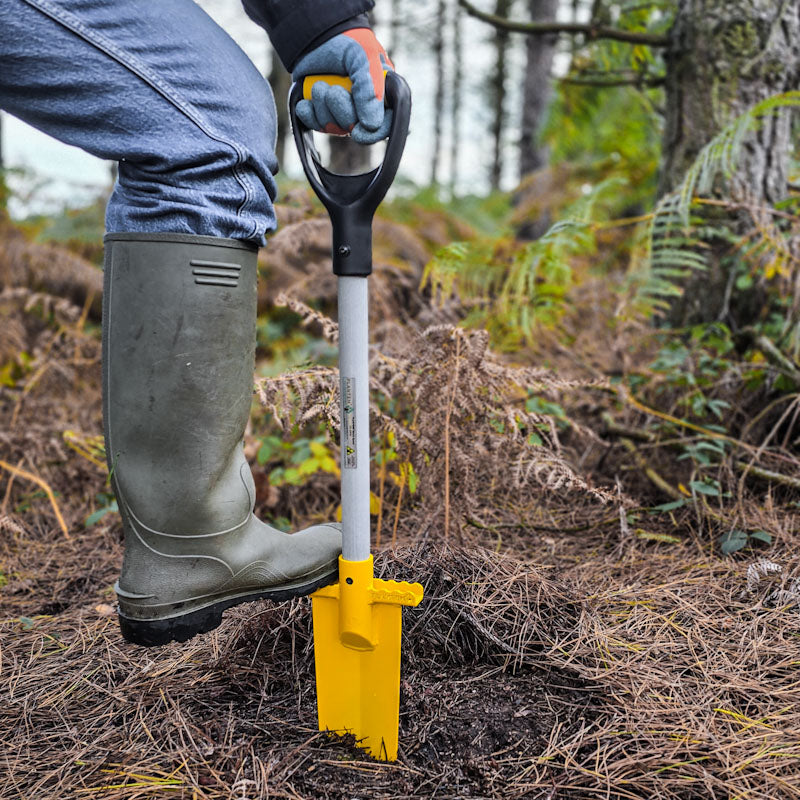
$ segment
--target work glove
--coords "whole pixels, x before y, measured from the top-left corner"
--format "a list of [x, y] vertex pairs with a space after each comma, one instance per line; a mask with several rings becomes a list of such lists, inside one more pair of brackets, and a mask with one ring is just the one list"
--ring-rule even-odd
[[331, 38], [302, 57], [293, 70], [292, 79], [297, 82], [309, 75], [336, 74], [348, 76], [353, 84], [350, 93], [344, 87], [329, 85], [321, 81], [314, 83], [311, 100], [301, 100], [296, 107], [297, 117], [309, 128], [336, 135], [348, 135], [359, 144], [372, 144], [387, 137], [391, 124], [392, 111], [384, 108], [384, 69], [393, 69], [393, 64], [370, 28], [353, 28]]

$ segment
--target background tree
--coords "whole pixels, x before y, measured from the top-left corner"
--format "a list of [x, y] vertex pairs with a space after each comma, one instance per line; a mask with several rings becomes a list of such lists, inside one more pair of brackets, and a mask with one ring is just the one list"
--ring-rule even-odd
[[[704, 145], [726, 125], [756, 103], [770, 96], [797, 88], [800, 84], [800, 0], [680, 0], [666, 53], [666, 121], [663, 151], [664, 155], [659, 194], [670, 191], [696, 158]], [[734, 179], [737, 190], [745, 192], [752, 201], [776, 202], [786, 196], [791, 127], [790, 113], [783, 111], [766, 119], [745, 147], [745, 156]]]
[[451, 131], [450, 164], [450, 189], [451, 197], [455, 196], [458, 188], [461, 133], [461, 115], [463, 80], [463, 48], [462, 15], [460, 7], [456, 4], [453, 9], [451, 18], [452, 34], [452, 57], [450, 99], [451, 105], [451, 116], [450, 127]]
[[390, 18], [389, 27], [390, 33], [387, 47], [390, 58], [396, 56], [400, 46], [400, 33], [402, 25], [400, 10], [401, 0], [391, 0], [390, 7]]
[[[659, 191], [662, 195], [674, 188], [704, 146], [726, 125], [765, 98], [797, 88], [800, 83], [800, 0], [680, 0], [666, 53], [666, 120]], [[737, 328], [751, 323], [761, 314], [764, 304], [765, 279], [763, 275], [744, 291], [732, 292], [741, 259], [726, 257], [730, 248], [719, 238], [712, 243], [707, 272], [693, 272], [684, 283], [684, 293], [672, 305], [668, 319], [675, 326], [720, 319]], [[792, 123], [788, 109], [766, 116], [747, 139], [736, 169], [722, 188], [731, 199], [760, 206], [773, 205], [787, 197], [791, 128]], [[732, 229], [740, 235], [745, 235], [753, 220], [736, 219]]]
[[[666, 85], [665, 120], [659, 195], [667, 193], [680, 182], [701, 151], [727, 124], [760, 100], [797, 87], [800, 77], [800, 0], [678, 0], [668, 30], [661, 34], [655, 3], [638, 5], [627, 11], [595, 1], [590, 22], [520, 22], [482, 11], [467, 0], [458, 0], [468, 13], [506, 32], [517, 31], [533, 36], [549, 33], [565, 33], [582, 37], [586, 45], [608, 41], [633, 45], [629, 69], [601, 70], [591, 67], [567, 78], [575, 83], [598, 87]], [[716, 210], [713, 222], [722, 233], [712, 244], [706, 271], [688, 270], [682, 285], [683, 293], [672, 302], [668, 317], [673, 326], [723, 319], [735, 328], [749, 323], [763, 311], [763, 295], [749, 289], [736, 298], [737, 260], [721, 242], [732, 233], [742, 242], [752, 224], [735, 211]], [[746, 139], [733, 175], [720, 189], [732, 199], [758, 206], [773, 204], [786, 196], [791, 124], [787, 112], [767, 115]], [[665, 75], [653, 72], [663, 62]]]
[[[526, 42], [526, 65], [523, 83], [521, 121], [521, 131], [519, 149], [519, 173], [522, 177], [543, 167], [547, 162], [547, 148], [539, 142], [539, 135], [551, 95], [551, 71], [557, 38], [556, 34], [530, 35]], [[531, 22], [555, 21], [559, 5], [559, 0], [529, 0], [528, 6]]]
[[270, 71], [267, 77], [270, 84], [276, 101], [277, 123], [276, 155], [280, 164], [284, 163], [287, 138], [290, 134], [290, 126], [288, 108], [286, 101], [291, 85], [291, 76], [284, 67], [277, 55], [273, 53]]
[[439, 170], [443, 140], [443, 127], [445, 96], [445, 43], [444, 38], [447, 20], [447, 0], [438, 0], [434, 29], [433, 51], [435, 68], [436, 84], [434, 106], [435, 112], [432, 116], [434, 125], [430, 183], [435, 186], [439, 181]]
[[[508, 30], [502, 26], [497, 26], [494, 33], [495, 62], [489, 85], [489, 102], [492, 114], [491, 131], [493, 143], [493, 154], [490, 172], [490, 185], [493, 190], [499, 190], [503, 171], [504, 151], [504, 136], [506, 117], [506, 95], [507, 63], [509, 36]], [[508, 17], [512, 6], [512, 0], [496, 0], [495, 7], [495, 16], [502, 21]]]
[[3, 140], [3, 114], [0, 110], [0, 219], [5, 215], [5, 210], [7, 202], [7, 193], [4, 168], [5, 170]]

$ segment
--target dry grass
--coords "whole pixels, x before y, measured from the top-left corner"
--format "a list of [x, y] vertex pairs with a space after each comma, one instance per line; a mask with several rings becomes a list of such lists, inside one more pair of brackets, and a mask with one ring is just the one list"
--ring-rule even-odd
[[[3, 590], [0, 717], [0, 797], [51, 798], [80, 795], [114, 798], [165, 796], [209, 798], [320, 797], [789, 797], [800, 791], [797, 772], [800, 687], [796, 679], [800, 618], [796, 601], [770, 608], [772, 574], [757, 580], [748, 593], [745, 563], [712, 558], [690, 544], [664, 552], [633, 542], [616, 559], [599, 536], [549, 558], [562, 563], [561, 572], [476, 547], [454, 551], [422, 546], [381, 554], [378, 570], [385, 575], [418, 579], [426, 586], [426, 599], [419, 610], [406, 612], [401, 714], [401, 756], [396, 766], [370, 763], [346, 741], [331, 740], [315, 731], [309, 606], [305, 601], [275, 606], [261, 604], [234, 610], [217, 632], [182, 645], [147, 651], [124, 644], [110, 612], [110, 588], [121, 556], [116, 529], [102, 525], [64, 540], [44, 513], [34, 527], [20, 514], [5, 523], [2, 559], [11, 581]], [[785, 586], [800, 565], [784, 560]]]
[[[494, 487], [504, 502], [463, 526], [464, 548], [444, 548], [441, 523], [421, 529], [419, 512], [400, 515], [398, 537], [404, 546], [379, 554], [378, 569], [387, 576], [420, 580], [427, 589], [422, 607], [405, 612], [400, 759], [394, 766], [370, 762], [349, 742], [316, 732], [308, 601], [234, 609], [218, 631], [182, 645], [146, 651], [123, 643], [113, 616], [113, 584], [121, 559], [121, 534], [115, 514], [86, 529], [84, 521], [106, 489], [104, 470], [73, 446], [100, 432], [99, 342], [81, 323], [81, 308], [12, 293], [1, 296], [9, 351], [23, 349], [32, 356], [13, 386], [0, 388], [0, 460], [35, 475], [53, 489], [71, 535], [66, 539], [40, 487], [4, 471], [0, 480], [0, 798], [38, 800], [72, 797], [231, 800], [266, 798], [778, 798], [800, 796], [800, 619], [798, 537], [788, 496], [740, 492], [753, 523], [777, 533], [768, 555], [781, 569], [751, 563], [753, 556], [721, 557], [708, 532], [714, 519], [690, 506], [670, 517], [641, 511], [661, 496], [620, 446], [570, 433], [563, 444], [564, 457], [594, 486], [617, 478], [640, 510], [630, 522], [618, 502], [600, 505], [578, 490], [569, 495], [532, 486], [516, 493]], [[560, 376], [587, 376], [573, 354], [558, 353]], [[599, 414], [586, 397], [575, 397], [582, 420]], [[430, 340], [455, 360], [455, 340]], [[444, 409], [452, 382], [446, 369], [440, 379]], [[660, 470], [654, 452], [638, 444]], [[642, 422], [629, 408], [631, 426]]]
[[[348, 741], [331, 740], [316, 731], [309, 607], [307, 601], [235, 610], [219, 631], [184, 645], [147, 651], [123, 644], [113, 619], [88, 591], [59, 613], [3, 623], [2, 749], [5, 772], [0, 779], [0, 796], [61, 797], [77, 794], [126, 798], [163, 793], [210, 798], [267, 797], [430, 796], [438, 784], [438, 797], [504, 796], [545, 746], [552, 725], [593, 713], [594, 694], [568, 672], [537, 661], [539, 655], [574, 635], [577, 614], [562, 586], [534, 568], [520, 572], [517, 563], [487, 554], [477, 557], [428, 549], [404, 550], [382, 559], [379, 569], [424, 580], [429, 598], [419, 613], [406, 615], [402, 724], [403, 753], [397, 766], [371, 764]], [[538, 695], [548, 696], [547, 707], [539, 708]]]
[[66, 299], [80, 306], [87, 305], [95, 318], [99, 319], [101, 308], [102, 286], [102, 274], [93, 264], [82, 257], [63, 248], [29, 241], [0, 215], [0, 286], [28, 289]]

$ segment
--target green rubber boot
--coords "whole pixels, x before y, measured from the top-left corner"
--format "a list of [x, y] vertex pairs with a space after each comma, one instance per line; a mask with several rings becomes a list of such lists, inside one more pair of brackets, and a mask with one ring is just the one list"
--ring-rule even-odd
[[103, 331], [103, 378], [106, 451], [125, 532], [125, 551], [121, 575], [116, 585], [121, 631], [128, 641], [148, 647], [186, 639], [219, 626], [225, 608], [260, 598], [283, 600], [308, 593], [337, 579], [342, 536], [338, 524], [322, 524], [290, 535], [267, 526], [253, 515], [255, 488], [242, 443], [252, 399], [256, 317], [256, 249], [228, 239], [176, 234], [113, 234], [106, 237]]

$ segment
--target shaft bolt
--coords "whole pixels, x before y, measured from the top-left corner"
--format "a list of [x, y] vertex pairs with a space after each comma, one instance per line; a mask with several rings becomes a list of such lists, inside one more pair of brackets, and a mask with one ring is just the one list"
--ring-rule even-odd
[[351, 248], [347, 245], [341, 245], [338, 249], [338, 255], [342, 257], [348, 257], [351, 252]]

